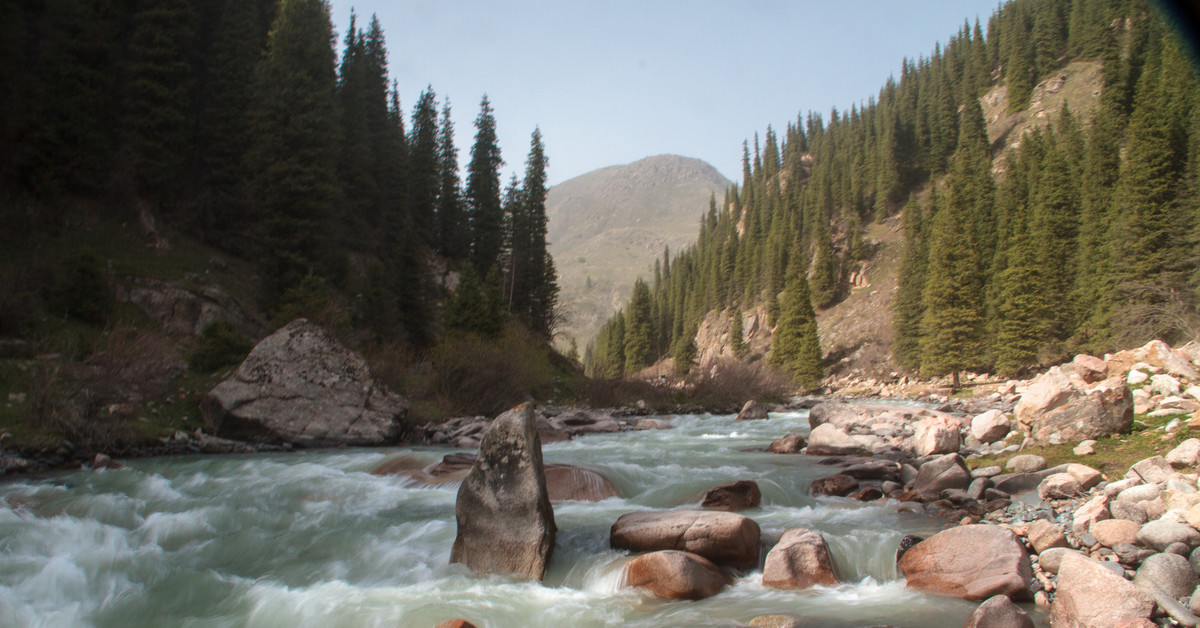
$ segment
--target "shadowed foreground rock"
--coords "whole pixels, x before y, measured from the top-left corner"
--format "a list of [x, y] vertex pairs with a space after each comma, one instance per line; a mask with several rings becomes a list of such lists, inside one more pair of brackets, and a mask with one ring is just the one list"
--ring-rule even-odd
[[805, 528], [793, 528], [785, 531], [773, 549], [767, 554], [763, 570], [762, 582], [764, 586], [783, 589], [805, 589], [816, 585], [833, 586], [838, 584], [827, 545], [820, 533]]
[[904, 553], [898, 564], [898, 569], [907, 578], [907, 586], [915, 589], [973, 600], [981, 600], [997, 595], [1005, 595], [1012, 599], [1023, 600], [1030, 598], [1029, 585], [1032, 575], [1030, 560], [1022, 542], [1010, 530], [990, 525], [968, 525], [943, 531], [919, 543]]
[[233, 375], [213, 388], [200, 402], [200, 409], [207, 424], [220, 436], [249, 442], [290, 443], [305, 447], [323, 447], [343, 445], [379, 445], [395, 442], [409, 403], [374, 380], [364, 359], [335, 341], [320, 327], [303, 319], [296, 319], [263, 340], [252, 350]]
[[988, 599], [975, 610], [968, 618], [962, 628], [1034, 628], [1034, 623], [1027, 613], [1011, 601], [1007, 596], [997, 595]]
[[464, 563], [479, 575], [494, 574], [512, 575], [519, 578], [540, 580], [544, 574], [555, 544], [556, 528], [546, 485], [542, 453], [532, 406], [523, 404], [499, 416], [483, 436], [477, 458], [459, 490], [456, 505], [457, 535], [451, 552], [451, 563]]
[[744, 516], [728, 512], [693, 510], [676, 510], [672, 511], [647, 511], [628, 513], [620, 517], [610, 530], [610, 544], [615, 549], [627, 549], [641, 552], [673, 549], [698, 554], [720, 565], [742, 568], [757, 566], [759, 543], [761, 532], [757, 523]]
[[761, 503], [761, 492], [757, 483], [751, 480], [741, 480], [716, 486], [708, 490], [701, 502], [701, 507], [715, 510], [736, 511], [759, 507]]
[[659, 598], [673, 600], [697, 600], [715, 595], [731, 583], [731, 579], [716, 565], [704, 557], [688, 552], [672, 550], [663, 550], [635, 557], [626, 565], [625, 580], [629, 586], [643, 588]]

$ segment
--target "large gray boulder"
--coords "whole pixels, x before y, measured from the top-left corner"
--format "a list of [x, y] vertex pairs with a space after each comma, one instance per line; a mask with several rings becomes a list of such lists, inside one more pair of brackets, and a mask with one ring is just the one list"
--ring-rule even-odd
[[1108, 386], [1102, 384], [1093, 389], [1086, 395], [1072, 398], [1068, 403], [1034, 420], [1031, 425], [1031, 436], [1035, 441], [1054, 445], [1099, 438], [1128, 431], [1133, 422], [1133, 396], [1129, 388], [1123, 384]]
[[476, 460], [459, 488], [456, 505], [457, 535], [451, 552], [451, 563], [462, 563], [478, 574], [503, 574], [525, 579], [541, 579], [554, 549], [556, 534], [554, 516], [547, 490], [541, 447], [532, 405], [523, 404], [499, 416], [484, 434]]
[[967, 489], [972, 481], [970, 472], [961, 456], [956, 453], [942, 455], [926, 462], [921, 466], [913, 485], [913, 490], [917, 491], [923, 499], [930, 500], [937, 499], [943, 490], [950, 489]]
[[365, 360], [333, 339], [320, 326], [298, 318], [259, 342], [231, 377], [217, 385], [201, 400], [200, 410], [209, 428], [220, 436], [244, 441], [277, 443], [284, 442], [305, 447], [324, 447], [346, 445], [380, 445], [396, 442], [409, 406], [408, 402], [375, 380]]
[[1155, 587], [1172, 599], [1190, 597], [1200, 583], [1187, 558], [1176, 554], [1162, 553], [1152, 555], [1143, 561], [1132, 582], [1152, 594]]
[[784, 589], [805, 589], [816, 585], [833, 586], [838, 584], [827, 545], [819, 532], [802, 528], [793, 528], [785, 531], [776, 545], [767, 554], [763, 568], [762, 585], [770, 587]]
[[638, 552], [665, 550], [680, 550], [700, 555], [720, 565], [743, 568], [757, 565], [761, 531], [757, 523], [746, 517], [732, 512], [696, 510], [672, 510], [668, 511], [643, 511], [628, 513], [619, 517], [610, 530], [610, 545], [615, 549], [627, 549]]

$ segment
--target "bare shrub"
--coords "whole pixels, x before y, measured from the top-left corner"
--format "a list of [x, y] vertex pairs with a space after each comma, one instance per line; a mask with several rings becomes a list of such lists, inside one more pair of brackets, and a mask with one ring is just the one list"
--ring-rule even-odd
[[787, 376], [771, 369], [760, 361], [748, 363], [737, 360], [726, 359], [692, 370], [687, 380], [692, 399], [704, 406], [713, 409], [737, 410], [746, 400], [775, 401], [784, 399], [793, 388]]

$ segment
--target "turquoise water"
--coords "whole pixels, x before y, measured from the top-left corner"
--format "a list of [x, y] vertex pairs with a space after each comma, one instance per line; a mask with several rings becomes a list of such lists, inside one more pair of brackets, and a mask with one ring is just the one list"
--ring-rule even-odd
[[[244, 456], [206, 456], [129, 460], [123, 470], [85, 471], [0, 484], [0, 626], [347, 626], [429, 626], [459, 616], [482, 626], [729, 626], [766, 614], [786, 614], [823, 626], [893, 625], [926, 628], [961, 626], [974, 604], [908, 591], [894, 568], [895, 549], [904, 533], [931, 534], [942, 523], [898, 511], [894, 502], [863, 503], [805, 495], [809, 481], [834, 472], [804, 456], [749, 452], [788, 432], [808, 432], [806, 412], [773, 414], [769, 421], [735, 422], [732, 416], [668, 416], [675, 429], [588, 436], [544, 447], [544, 460], [592, 467], [608, 476], [623, 496], [594, 503], [556, 503], [558, 538], [553, 560], [543, 584], [475, 576], [448, 561], [455, 534], [454, 511], [457, 484], [421, 485], [400, 478], [371, 476], [371, 468], [401, 454], [431, 464], [451, 450], [428, 448], [365, 449]], [[811, 527], [826, 535], [842, 585], [796, 592], [763, 588], [760, 570], [746, 572], [724, 593], [699, 602], [662, 602], [621, 586], [620, 573], [628, 555], [608, 548], [608, 529], [620, 515], [635, 510], [696, 505], [707, 488], [736, 479], [756, 479], [763, 493], [763, 507], [743, 513], [761, 524], [766, 545], [789, 527]]]

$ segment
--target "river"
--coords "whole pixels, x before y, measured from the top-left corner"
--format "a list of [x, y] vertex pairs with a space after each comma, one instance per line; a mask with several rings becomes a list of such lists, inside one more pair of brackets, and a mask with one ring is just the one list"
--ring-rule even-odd
[[[675, 429], [586, 436], [544, 446], [544, 460], [585, 466], [607, 474], [623, 496], [597, 503], [556, 503], [557, 547], [543, 584], [473, 576], [448, 562], [455, 531], [456, 484], [427, 486], [368, 473], [378, 464], [401, 453], [433, 464], [449, 450], [430, 448], [363, 449], [272, 454], [128, 459], [126, 469], [76, 472], [0, 483], [0, 626], [262, 626], [377, 626], [426, 628], [458, 616], [487, 627], [724, 626], [742, 624], [761, 614], [785, 614], [828, 627], [883, 624], [924, 628], [960, 627], [975, 604], [909, 591], [896, 571], [893, 557], [903, 534], [929, 535], [945, 524], [898, 510], [895, 502], [862, 503], [806, 495], [809, 481], [833, 473], [810, 457], [757, 452], [785, 432], [808, 432], [807, 411], [774, 414], [766, 421], [736, 422], [733, 416], [685, 415], [668, 417]], [[661, 602], [619, 585], [625, 552], [608, 549], [608, 530], [617, 517], [629, 511], [697, 504], [706, 488], [742, 478], [759, 482], [764, 506], [743, 513], [759, 522], [766, 545], [790, 527], [809, 527], [825, 534], [842, 585], [796, 592], [763, 588], [760, 570], [746, 572], [724, 593], [698, 602]]]

